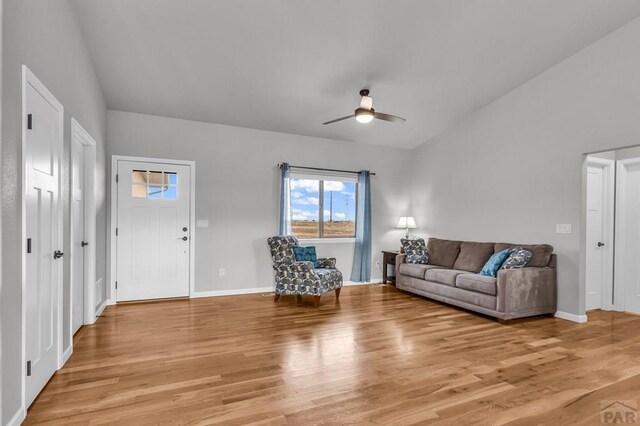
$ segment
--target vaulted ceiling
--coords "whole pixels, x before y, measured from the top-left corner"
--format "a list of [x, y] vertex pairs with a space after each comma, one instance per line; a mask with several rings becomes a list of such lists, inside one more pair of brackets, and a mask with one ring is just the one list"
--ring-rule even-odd
[[[418, 146], [452, 124], [640, 15], [640, 0], [394, 0], [76, 0], [76, 7], [109, 109], [121, 110], [274, 131], [406, 148]], [[352, 113], [359, 103], [358, 90], [370, 88], [376, 110], [406, 117], [404, 125], [376, 121], [363, 126], [352, 119], [324, 127], [322, 122]]]

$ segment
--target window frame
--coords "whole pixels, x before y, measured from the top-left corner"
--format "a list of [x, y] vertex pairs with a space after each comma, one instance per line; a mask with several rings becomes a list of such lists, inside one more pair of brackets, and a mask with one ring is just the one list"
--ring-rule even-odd
[[[357, 180], [350, 175], [328, 175], [316, 173], [308, 174], [294, 170], [293, 169], [289, 178], [291, 180], [295, 179], [302, 180], [302, 179], [318, 181], [318, 236], [310, 237], [300, 237], [294, 234], [292, 226], [291, 234], [300, 240], [318, 242], [351, 242], [355, 241], [357, 233], [358, 211], [358, 196], [359, 186]], [[324, 226], [325, 222], [324, 215], [324, 185], [325, 181], [334, 181], [354, 183], [355, 188], [354, 197], [354, 234], [349, 236], [342, 235], [328, 236], [324, 236]], [[291, 196], [291, 189], [289, 186], [289, 201], [291, 206], [290, 211], [293, 212], [293, 199]], [[290, 220], [293, 225], [293, 219], [291, 216]]]

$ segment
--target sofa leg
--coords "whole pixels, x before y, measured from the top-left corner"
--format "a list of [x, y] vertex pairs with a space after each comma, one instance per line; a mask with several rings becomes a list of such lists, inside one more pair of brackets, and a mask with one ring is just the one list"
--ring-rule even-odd
[[510, 325], [512, 322], [512, 320], [498, 318], [498, 322], [503, 325]]
[[335, 293], [336, 299], [338, 299], [341, 291], [341, 288], [337, 288], [336, 290], [335, 288]]
[[280, 295], [276, 293], [274, 296], [274, 302], [277, 302], [279, 300], [280, 296]]
[[298, 295], [300, 294], [296, 295], [296, 299], [299, 304], [302, 300], [302, 295]]
[[314, 303], [314, 307], [318, 307], [320, 303], [320, 300], [321, 296], [314, 296], [313, 299]]

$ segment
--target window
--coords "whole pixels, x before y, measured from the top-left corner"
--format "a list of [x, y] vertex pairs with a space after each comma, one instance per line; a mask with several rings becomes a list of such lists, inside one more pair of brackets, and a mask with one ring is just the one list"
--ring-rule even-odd
[[292, 234], [301, 239], [310, 238], [355, 238], [356, 222], [356, 205], [357, 183], [355, 179], [340, 177], [316, 177], [292, 174], [290, 182], [291, 218]]
[[177, 173], [173, 172], [134, 170], [132, 173], [132, 197], [137, 198], [162, 199], [177, 199]]

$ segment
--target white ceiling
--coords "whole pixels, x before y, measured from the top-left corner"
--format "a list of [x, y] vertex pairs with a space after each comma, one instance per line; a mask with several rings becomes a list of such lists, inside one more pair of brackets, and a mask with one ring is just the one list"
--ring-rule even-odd
[[[421, 144], [464, 117], [640, 15], [640, 0], [435, 0], [395, 1], [375, 0], [76, 0], [77, 10], [110, 109], [135, 112], [297, 134], [408, 148]], [[359, 103], [358, 90], [370, 87], [376, 110], [408, 118], [404, 125], [377, 121], [364, 126], [350, 120], [323, 127], [322, 122], [352, 113]]]

